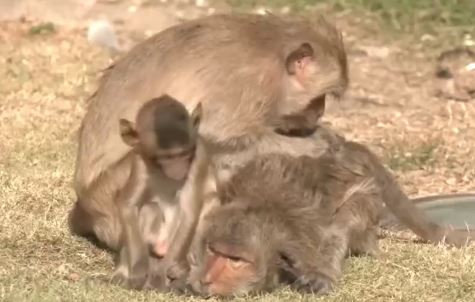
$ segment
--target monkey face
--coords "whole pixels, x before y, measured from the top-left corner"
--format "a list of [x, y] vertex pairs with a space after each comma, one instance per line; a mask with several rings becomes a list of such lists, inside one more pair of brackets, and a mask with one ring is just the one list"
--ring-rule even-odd
[[163, 95], [147, 102], [139, 111], [136, 118], [136, 124], [124, 119], [120, 119], [120, 133], [124, 142], [133, 148], [143, 159], [149, 169], [154, 170], [157, 168], [168, 178], [178, 181], [184, 181], [188, 173], [195, 154], [198, 134], [198, 129], [201, 119], [202, 109], [201, 104], [196, 105], [190, 116], [184, 106], [177, 100], [167, 95]]
[[197, 292], [205, 296], [217, 295], [218, 296], [228, 296], [247, 293], [254, 288], [254, 284], [258, 278], [255, 256], [247, 251], [241, 246], [233, 246], [220, 242], [209, 243], [204, 246], [204, 252], [201, 259], [201, 271], [199, 275], [195, 277], [195, 282], [192, 282], [193, 289]]
[[158, 148], [153, 156], [149, 156], [146, 158], [151, 158], [154, 162], [149, 164], [156, 166], [162, 171], [164, 175], [171, 179], [178, 181], [184, 181], [188, 174], [191, 165], [194, 158], [196, 146], [194, 144], [191, 148], [187, 148], [177, 147], [164, 150]]
[[197, 255], [195, 266], [190, 275], [190, 282], [194, 291], [204, 296], [233, 296], [260, 292], [268, 288], [268, 283], [275, 274], [272, 264], [274, 259], [270, 242], [261, 239], [261, 225], [255, 221], [253, 215], [249, 215], [245, 210], [223, 206], [210, 214], [206, 219], [207, 224], [200, 245], [200, 251]]

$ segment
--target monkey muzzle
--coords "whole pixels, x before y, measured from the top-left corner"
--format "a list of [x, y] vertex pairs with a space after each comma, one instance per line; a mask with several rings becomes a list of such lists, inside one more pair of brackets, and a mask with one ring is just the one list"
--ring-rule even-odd
[[188, 175], [192, 162], [194, 158], [195, 148], [192, 148], [178, 153], [165, 156], [161, 157], [157, 160], [159, 165], [161, 168], [163, 173], [168, 177], [174, 180], [179, 181], [184, 181]]

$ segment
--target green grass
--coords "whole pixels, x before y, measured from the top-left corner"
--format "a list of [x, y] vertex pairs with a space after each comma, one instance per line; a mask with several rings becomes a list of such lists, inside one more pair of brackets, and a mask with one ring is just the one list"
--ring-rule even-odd
[[318, 5], [327, 5], [338, 11], [349, 10], [364, 11], [376, 14], [386, 24], [394, 29], [408, 31], [423, 27], [438, 25], [471, 27], [475, 25], [475, 1], [469, 0], [296, 0], [292, 1], [284, 0], [227, 0], [227, 2], [236, 7], [252, 7], [261, 5], [273, 7], [277, 7], [288, 6], [296, 10], [301, 10], [307, 7]]
[[398, 171], [403, 171], [418, 170], [430, 167], [435, 163], [436, 159], [436, 152], [439, 144], [435, 142], [427, 142], [418, 146], [407, 147], [407, 145], [403, 144], [398, 145], [391, 149], [391, 153], [387, 157], [386, 161], [389, 167], [393, 170]]

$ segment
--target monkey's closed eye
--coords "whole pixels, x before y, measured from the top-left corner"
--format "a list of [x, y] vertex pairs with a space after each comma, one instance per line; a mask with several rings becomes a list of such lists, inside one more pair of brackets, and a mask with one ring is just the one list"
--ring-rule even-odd
[[208, 253], [220, 256], [221, 257], [226, 259], [233, 268], [237, 268], [240, 267], [245, 264], [249, 262], [244, 259], [244, 258], [237, 256], [231, 255], [218, 251], [211, 246], [212, 245], [207, 244], [206, 249]]
[[226, 256], [227, 259], [232, 262], [242, 262], [243, 260], [242, 258], [235, 256]]
[[232, 256], [226, 256], [228, 262], [232, 268], [236, 269], [240, 268], [244, 265], [248, 263], [242, 259], [243, 258]]

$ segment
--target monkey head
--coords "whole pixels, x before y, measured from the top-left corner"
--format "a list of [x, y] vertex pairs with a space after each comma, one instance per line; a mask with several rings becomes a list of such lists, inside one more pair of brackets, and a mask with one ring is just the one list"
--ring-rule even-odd
[[135, 123], [124, 119], [120, 119], [120, 130], [121, 136], [124, 142], [133, 148], [134, 151], [141, 156], [149, 169], [159, 169], [169, 178], [179, 181], [183, 181], [186, 177], [195, 154], [198, 132], [202, 111], [201, 103], [196, 106], [190, 115], [183, 104], [168, 95], [163, 95], [147, 102], [140, 109], [137, 115]]
[[347, 89], [349, 82], [347, 57], [342, 37], [341, 32], [335, 27], [324, 19], [320, 18], [315, 25], [303, 20], [298, 28], [290, 26], [286, 29], [290, 41], [295, 41], [284, 46], [285, 60], [285, 65], [288, 77], [288, 85], [286, 99], [288, 100], [279, 106], [281, 115], [291, 114], [305, 110], [316, 99], [324, 99], [328, 95], [340, 98]]
[[257, 208], [240, 204], [229, 204], [212, 210], [206, 217], [204, 221], [206, 226], [198, 244], [198, 250], [194, 256], [196, 257], [191, 264], [192, 268], [189, 281], [193, 291], [204, 296], [233, 296], [264, 292], [276, 287], [279, 283], [279, 271], [281, 259], [275, 248], [277, 244], [276, 240], [263, 235], [269, 234], [267, 229], [276, 223], [266, 220], [264, 209]]

